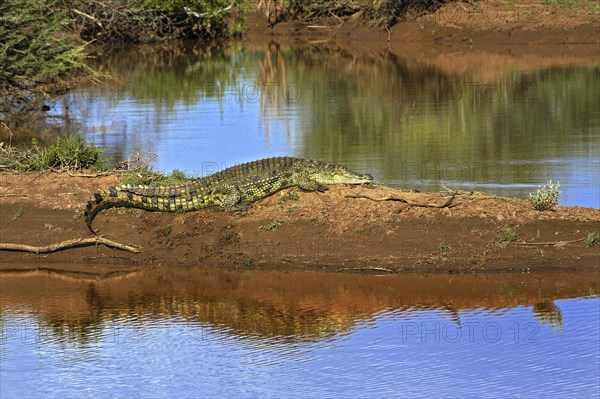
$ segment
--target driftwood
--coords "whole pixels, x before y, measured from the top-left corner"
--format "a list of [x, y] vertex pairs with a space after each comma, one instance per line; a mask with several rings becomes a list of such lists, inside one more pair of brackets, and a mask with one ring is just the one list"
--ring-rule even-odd
[[585, 240], [585, 238], [580, 238], [580, 239], [565, 241], [543, 242], [515, 242], [509, 243], [513, 245], [530, 246], [550, 246], [548, 245], [556, 246], [560, 246], [572, 243], [580, 242]]
[[344, 197], [349, 198], [365, 198], [374, 201], [397, 201], [406, 203], [411, 206], [435, 208], [450, 208], [457, 205], [452, 203], [457, 194], [453, 192], [452, 196], [443, 203], [432, 203], [431, 201], [439, 200], [440, 196], [434, 196], [430, 194], [406, 192], [389, 192], [381, 193], [377, 191], [373, 193], [374, 190], [362, 190], [356, 193], [351, 191], [344, 193]]
[[348, 267], [338, 268], [338, 271], [377, 271], [389, 273], [395, 273], [395, 271], [391, 269], [383, 267], [370, 267], [366, 266], [364, 267]]
[[114, 248], [131, 252], [138, 253], [140, 252], [140, 247], [128, 245], [112, 241], [102, 237], [92, 237], [90, 238], [83, 238], [73, 239], [54, 244], [42, 246], [36, 246], [13, 243], [0, 243], [0, 250], [30, 252], [38, 254], [41, 253], [50, 253], [74, 247], [87, 246], [101, 244]]

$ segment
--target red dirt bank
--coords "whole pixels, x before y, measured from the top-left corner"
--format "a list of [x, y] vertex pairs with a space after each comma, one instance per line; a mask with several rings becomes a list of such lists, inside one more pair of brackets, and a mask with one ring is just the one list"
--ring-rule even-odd
[[[339, 271], [446, 273], [555, 271], [597, 271], [600, 264], [600, 246], [587, 247], [583, 241], [569, 242], [583, 238], [591, 231], [600, 231], [600, 210], [580, 207], [557, 207], [555, 211], [539, 212], [532, 209], [528, 201], [467, 195], [457, 196], [451, 208], [427, 208], [396, 201], [378, 202], [363, 198], [348, 198], [362, 192], [375, 198], [388, 194], [404, 195], [403, 191], [380, 186], [372, 189], [338, 186], [325, 193], [298, 193], [298, 199], [284, 191], [255, 203], [246, 214], [229, 213], [219, 209], [177, 214], [124, 209], [114, 209], [102, 212], [96, 218], [94, 227], [108, 239], [142, 246], [142, 253], [136, 254], [103, 247], [76, 248], [46, 255], [1, 251], [1, 269], [39, 268], [49, 264], [85, 264], [89, 270], [110, 272], [124, 267], [157, 265], [178, 266], [198, 265], [235, 268], [300, 268]], [[93, 192], [118, 182], [119, 176], [88, 178], [51, 173], [17, 174], [2, 172], [0, 176], [0, 241], [34, 245], [46, 245], [69, 239], [91, 236], [80, 214]], [[521, 243], [531, 243], [536, 245], [498, 244], [498, 229], [507, 225], [514, 227]], [[538, 245], [550, 242], [557, 245]]]

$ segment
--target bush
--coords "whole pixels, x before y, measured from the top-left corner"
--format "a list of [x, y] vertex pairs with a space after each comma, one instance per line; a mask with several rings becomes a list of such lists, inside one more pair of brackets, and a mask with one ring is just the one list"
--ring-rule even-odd
[[245, 28], [247, 11], [250, 5], [250, 0], [107, 0], [100, 2], [93, 0], [76, 0], [77, 12], [71, 15], [76, 21], [83, 39], [106, 43], [117, 42], [134, 43], [164, 41], [166, 40], [199, 38], [206, 39], [226, 38], [231, 34], [239, 34]]
[[560, 183], [552, 184], [551, 179], [546, 186], [540, 186], [538, 189], [536, 194], [530, 194], [529, 199], [535, 209], [539, 211], [552, 210], [558, 203], [560, 196]]
[[30, 155], [16, 165], [16, 169], [20, 171], [34, 171], [48, 169], [63, 169], [67, 170], [86, 169], [103, 169], [107, 161], [100, 158], [101, 150], [97, 148], [92, 144], [87, 144], [80, 136], [71, 136], [64, 138], [57, 138], [55, 143], [47, 147], [40, 147], [36, 139], [32, 139], [32, 150]]
[[597, 231], [596, 233], [595, 231], [589, 233], [586, 238], [585, 241], [586, 246], [591, 247], [597, 245], [600, 240], [600, 236]]
[[44, 1], [36, 0], [19, 1], [15, 0], [2, 0], [0, 4], [0, 94], [30, 89], [41, 83], [51, 83], [55, 82], [68, 73], [75, 67], [83, 67], [84, 51], [84, 45], [77, 45], [72, 37], [64, 33], [66, 28], [70, 21], [66, 13], [62, 11], [55, 0]]

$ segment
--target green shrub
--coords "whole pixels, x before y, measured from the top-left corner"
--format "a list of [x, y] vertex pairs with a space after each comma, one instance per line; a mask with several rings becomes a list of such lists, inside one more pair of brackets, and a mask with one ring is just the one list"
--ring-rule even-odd
[[16, 0], [2, 0], [0, 4], [0, 93], [5, 91], [29, 89], [40, 83], [53, 83], [77, 67], [85, 68], [83, 63], [84, 57], [84, 46], [76, 43], [72, 37], [65, 33], [70, 20], [56, 0], [41, 1], [37, 0], [20, 1]]
[[600, 240], [600, 237], [598, 233], [594, 231], [589, 233], [586, 238], [585, 241], [586, 246], [591, 247], [597, 245]]
[[540, 186], [535, 195], [530, 193], [529, 199], [535, 209], [539, 211], [552, 210], [558, 203], [560, 196], [560, 183], [552, 184], [551, 180], [544, 186]]
[[239, 34], [245, 29], [247, 22], [247, 13], [252, 4], [250, 0], [124, 0], [105, 0], [101, 2], [93, 0], [77, 0], [78, 8], [93, 18], [83, 16], [77, 13], [73, 15], [80, 27], [80, 33], [83, 38], [105, 43], [116, 42], [135, 43], [161, 41], [175, 39], [190, 39], [195, 38], [210, 39], [225, 38], [232, 34]]
[[100, 158], [102, 150], [98, 149], [92, 144], [87, 144], [80, 136], [69, 136], [64, 138], [60, 137], [56, 139], [55, 143], [47, 147], [41, 147], [35, 139], [32, 140], [32, 152], [27, 158], [16, 165], [16, 169], [22, 171], [32, 171], [48, 169], [63, 169], [67, 170], [86, 169], [101, 169], [105, 168], [107, 160]]

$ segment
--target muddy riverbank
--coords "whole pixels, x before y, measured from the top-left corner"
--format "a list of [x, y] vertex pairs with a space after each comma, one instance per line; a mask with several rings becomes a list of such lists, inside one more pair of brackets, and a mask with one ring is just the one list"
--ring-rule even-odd
[[[455, 196], [450, 205], [441, 209], [422, 205], [443, 206], [449, 199], [437, 193], [428, 194], [414, 193], [382, 186], [370, 188], [337, 186], [325, 193], [312, 193], [283, 191], [256, 203], [245, 213], [231, 213], [218, 209], [178, 214], [145, 211], [119, 208], [101, 212], [94, 222], [98, 233], [111, 240], [141, 247], [141, 252], [137, 254], [100, 246], [70, 249], [50, 254], [40, 254], [0, 251], [2, 269], [41, 269], [53, 264], [80, 269], [82, 264], [92, 272], [112, 272], [136, 266], [200, 266], [249, 269], [299, 269], [388, 273], [466, 273], [556, 271], [597, 271], [600, 259], [600, 246], [588, 247], [584, 240], [590, 231], [600, 231], [600, 209], [557, 206], [554, 211], [536, 212], [528, 201], [467, 193]], [[0, 208], [0, 241], [34, 245], [46, 245], [75, 238], [92, 236], [81, 217], [84, 206], [94, 192], [120, 180], [118, 175], [90, 178], [50, 172], [19, 174], [3, 172]], [[501, 242], [507, 226], [517, 234], [515, 243]], [[387, 197], [397, 197], [408, 201], [396, 200], [374, 201]]]

